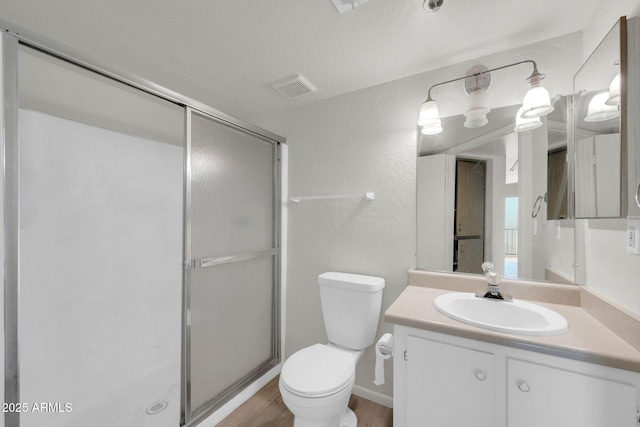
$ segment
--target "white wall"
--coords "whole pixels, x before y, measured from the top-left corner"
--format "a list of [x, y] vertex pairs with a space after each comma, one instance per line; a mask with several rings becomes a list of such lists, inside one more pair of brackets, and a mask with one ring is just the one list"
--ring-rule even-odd
[[640, 14], [640, 0], [602, 0], [585, 26], [583, 33], [584, 59], [586, 59], [595, 49], [621, 16], [626, 16], [629, 18]]
[[576, 220], [576, 233], [583, 233], [585, 242], [586, 285], [618, 303], [640, 314], [640, 256], [626, 253], [626, 231], [627, 223], [626, 219], [593, 219], [591, 220]]
[[[322, 319], [317, 278], [320, 273], [333, 270], [380, 276], [386, 279], [382, 311], [386, 310], [406, 286], [407, 270], [415, 267], [416, 227], [416, 166], [416, 123], [420, 107], [430, 85], [464, 74], [473, 64], [482, 63], [489, 67], [503, 65], [525, 59], [534, 59], [547, 75], [545, 84], [552, 94], [570, 94], [573, 74], [581, 61], [582, 49], [580, 34], [573, 34], [537, 44], [409, 77], [275, 115], [255, 117], [251, 121], [286, 137], [290, 154], [289, 191], [291, 196], [303, 196], [374, 191], [376, 196], [375, 201], [313, 201], [289, 206], [289, 263], [288, 272], [286, 357], [306, 346], [327, 340]], [[522, 70], [513, 69], [504, 73], [521, 78], [517, 91], [505, 83], [504, 76], [495, 75], [492, 103], [509, 105], [520, 102], [528, 86], [523, 83], [530, 71], [523, 66]], [[391, 364], [387, 364], [387, 383], [381, 387], [373, 386], [374, 354], [370, 348], [358, 365], [356, 385], [388, 396], [392, 395]], [[381, 321], [378, 336], [391, 330], [391, 325]]]
[[[182, 147], [130, 136], [35, 112], [20, 110], [21, 150], [21, 398], [26, 402], [59, 402], [72, 404], [72, 412], [48, 414], [30, 412], [22, 416], [22, 426], [99, 425], [174, 426], [179, 424], [182, 244]], [[170, 403], [168, 408], [156, 415], [147, 415], [144, 410], [161, 399]]]

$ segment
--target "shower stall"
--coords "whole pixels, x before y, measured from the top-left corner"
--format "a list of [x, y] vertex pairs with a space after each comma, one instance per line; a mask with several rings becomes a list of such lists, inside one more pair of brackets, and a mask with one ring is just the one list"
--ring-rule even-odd
[[4, 423], [5, 427], [122, 426], [174, 427], [197, 424], [280, 363], [280, 148], [285, 139], [233, 118], [187, 98], [131, 76], [121, 76], [108, 68], [68, 54], [64, 47], [40, 44], [37, 36], [15, 31], [9, 23], [0, 22], [5, 31], [2, 36], [2, 79], [4, 242]]

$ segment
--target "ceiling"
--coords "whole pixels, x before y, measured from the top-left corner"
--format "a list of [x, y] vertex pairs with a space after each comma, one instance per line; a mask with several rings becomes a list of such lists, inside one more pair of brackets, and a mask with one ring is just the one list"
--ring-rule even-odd
[[[249, 121], [258, 114], [281, 111], [478, 57], [582, 30], [601, 0], [446, 0], [438, 13], [423, 9], [422, 0], [371, 0], [347, 12], [339, 13], [331, 0], [7, 0], [0, 0], [0, 18], [47, 37], [105, 62], [210, 105], [226, 113]], [[318, 88], [317, 92], [293, 100], [285, 98], [271, 87], [270, 83], [298, 72]]]

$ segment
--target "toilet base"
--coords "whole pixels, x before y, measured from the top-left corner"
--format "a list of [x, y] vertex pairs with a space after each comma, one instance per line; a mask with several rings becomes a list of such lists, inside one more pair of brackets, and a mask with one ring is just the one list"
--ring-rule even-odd
[[328, 420], [316, 421], [303, 420], [297, 417], [294, 418], [294, 427], [357, 427], [357, 418], [354, 412], [347, 407], [345, 411], [340, 418], [332, 420]]
[[357, 418], [355, 414], [351, 409], [347, 408], [343, 419], [341, 425], [341, 427], [357, 427]]

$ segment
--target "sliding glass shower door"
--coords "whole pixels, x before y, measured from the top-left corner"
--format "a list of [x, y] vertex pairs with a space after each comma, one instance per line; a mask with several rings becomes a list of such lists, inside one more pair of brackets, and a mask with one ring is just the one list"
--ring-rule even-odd
[[133, 76], [121, 79], [112, 71], [90, 67], [90, 63], [37, 47], [13, 34], [2, 33], [2, 62], [4, 142], [4, 214], [5, 282], [4, 317], [5, 401], [17, 410], [2, 415], [7, 427], [130, 427], [172, 427], [195, 425], [277, 364], [280, 358], [279, 265], [280, 184], [279, 145], [285, 139], [227, 116], [193, 100], [142, 82]]
[[32, 427], [119, 426], [177, 427], [180, 417], [180, 362], [183, 196], [184, 108], [22, 45], [19, 51], [19, 110], [20, 302], [19, 331], [20, 401], [29, 403], [8, 426]]
[[278, 144], [234, 125], [188, 109], [187, 114], [187, 171], [185, 241], [185, 367], [185, 418], [187, 423], [195, 422], [229, 399], [245, 384], [277, 364], [279, 359], [278, 234], [278, 199], [279, 195], [278, 168]]

